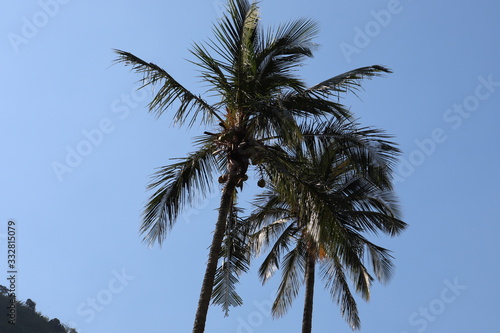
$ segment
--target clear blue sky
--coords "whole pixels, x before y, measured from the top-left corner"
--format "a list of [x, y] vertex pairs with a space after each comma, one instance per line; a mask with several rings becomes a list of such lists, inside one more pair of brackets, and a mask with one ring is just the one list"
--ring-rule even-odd
[[[170, 126], [169, 114], [158, 120], [145, 112], [150, 93], [134, 94], [138, 77], [122, 66], [111, 66], [114, 47], [129, 51], [168, 70], [178, 80], [195, 91], [203, 92], [188, 50], [192, 42], [211, 37], [211, 24], [219, 17], [222, 1], [105, 1], [43, 0], [4, 3], [0, 16], [1, 89], [0, 242], [0, 284], [6, 284], [6, 222], [14, 218], [18, 225], [18, 299], [33, 299], [42, 313], [73, 325], [81, 333], [189, 332], [192, 326], [218, 201], [217, 192], [182, 215], [163, 247], [146, 248], [138, 234], [141, 210], [148, 196], [145, 187], [154, 168], [169, 163], [169, 158], [181, 157], [193, 149], [190, 138], [202, 132], [203, 128], [180, 129]], [[400, 238], [374, 240], [394, 251], [397, 267], [393, 280], [386, 287], [375, 283], [371, 302], [359, 301], [363, 333], [455, 332], [494, 332], [499, 328], [498, 305], [500, 199], [498, 165], [500, 85], [499, 2], [490, 1], [390, 1], [263, 0], [261, 4], [263, 24], [273, 24], [304, 16], [317, 20], [321, 28], [316, 55], [300, 72], [310, 85], [342, 72], [365, 65], [382, 64], [392, 68], [395, 74], [365, 82], [359, 99], [351, 95], [344, 100], [364, 125], [378, 126], [393, 134], [404, 152], [397, 174], [397, 190], [409, 228]], [[224, 317], [220, 308], [211, 307], [206, 332], [297, 332], [300, 328], [302, 297], [284, 319], [272, 320], [267, 309], [279, 276], [269, 285], [261, 288], [254, 269], [243, 278], [239, 289], [246, 304]], [[313, 324], [314, 332], [345, 332], [350, 330], [318, 281]], [[255, 192], [251, 187], [241, 201], [248, 202]], [[67, 166], [55, 172], [54, 164]], [[75, 157], [71, 150], [86, 156]]]

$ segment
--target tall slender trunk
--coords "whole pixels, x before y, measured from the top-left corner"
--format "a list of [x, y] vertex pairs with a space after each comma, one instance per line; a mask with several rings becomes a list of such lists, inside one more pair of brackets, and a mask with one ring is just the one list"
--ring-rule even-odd
[[306, 286], [305, 293], [305, 297], [303, 314], [302, 329], [302, 333], [312, 333], [312, 326], [313, 304], [314, 291], [315, 269], [315, 265], [316, 263], [314, 255], [308, 254], [307, 263], [306, 262], [305, 281]]
[[213, 235], [213, 240], [210, 249], [205, 273], [202, 285], [198, 306], [194, 322], [193, 333], [204, 333], [205, 325], [213, 289], [214, 280], [218, 262], [219, 255], [221, 250], [223, 237], [225, 232], [227, 218], [235, 189], [239, 177], [230, 171], [227, 182], [222, 192], [218, 217]]

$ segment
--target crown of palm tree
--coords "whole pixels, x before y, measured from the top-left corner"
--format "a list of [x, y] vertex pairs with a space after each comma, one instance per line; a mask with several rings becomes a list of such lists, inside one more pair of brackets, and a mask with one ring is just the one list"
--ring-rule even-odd
[[[194, 192], [203, 195], [211, 188], [211, 175], [226, 170], [233, 154], [241, 165], [247, 160], [266, 158], [264, 142], [271, 139], [289, 142], [300, 139], [302, 135], [296, 117], [321, 117], [327, 115], [343, 118], [351, 116], [344, 106], [329, 99], [342, 92], [353, 91], [359, 88], [359, 80], [391, 72], [386, 68], [378, 65], [360, 68], [330, 78], [309, 88], [294, 74], [294, 69], [302, 64], [304, 59], [312, 56], [313, 39], [319, 30], [313, 20], [299, 19], [266, 31], [261, 28], [257, 4], [246, 0], [229, 0], [228, 12], [214, 27], [215, 40], [211, 40], [205, 45], [195, 44], [192, 52], [196, 59], [193, 63], [201, 69], [201, 79], [209, 84], [208, 94], [216, 93], [220, 101], [211, 105], [199, 95], [191, 92], [158, 65], [143, 60], [129, 52], [115, 50], [118, 55], [116, 61], [131, 66], [134, 71], [143, 75], [141, 88], [159, 85], [158, 91], [149, 105], [149, 110], [156, 116], [161, 116], [176, 100], [181, 103], [172, 117], [175, 124], [192, 126], [197, 120], [208, 126], [218, 126], [218, 133], [206, 133], [197, 140], [198, 150], [177, 162], [160, 168], [154, 175], [148, 189], [155, 190], [146, 206], [141, 232], [145, 234], [145, 241], [152, 243], [157, 242], [161, 244], [183, 207], [195, 199]], [[244, 145], [246, 154], [238, 154]], [[250, 152], [262, 153], [242, 157]]]

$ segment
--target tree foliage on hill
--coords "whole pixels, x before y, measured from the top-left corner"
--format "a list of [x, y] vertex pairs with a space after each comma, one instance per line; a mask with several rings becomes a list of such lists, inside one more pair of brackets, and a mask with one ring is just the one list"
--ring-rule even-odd
[[[9, 296], [2, 292], [0, 295], [0, 309], [5, 313], [2, 313], [0, 323], [0, 332], [17, 333], [78, 333], [75, 329], [69, 327], [61, 323], [59, 319], [55, 318], [51, 319], [34, 310], [34, 308], [23, 302], [16, 300], [16, 316], [15, 325], [8, 322], [7, 309], [10, 303], [10, 299]], [[30, 304], [36, 304], [30, 299], [28, 299]], [[3, 286], [0, 286], [0, 289], [3, 290]]]

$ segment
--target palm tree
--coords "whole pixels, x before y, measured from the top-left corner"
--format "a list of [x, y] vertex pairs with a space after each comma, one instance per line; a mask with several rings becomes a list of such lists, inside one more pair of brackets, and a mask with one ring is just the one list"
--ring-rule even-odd
[[246, 222], [261, 230], [254, 234], [254, 252], [258, 254], [271, 247], [259, 270], [260, 279], [264, 283], [281, 267], [282, 277], [272, 309], [273, 315], [277, 317], [284, 315], [297, 295], [301, 284], [305, 283], [305, 296], [302, 327], [302, 333], [310, 333], [312, 329], [312, 314], [316, 264], [320, 264], [322, 278], [333, 299], [339, 304], [342, 314], [353, 329], [359, 329], [360, 323], [356, 303], [345, 277], [350, 276], [358, 293], [367, 301], [370, 296], [370, 288], [373, 278], [363, 262], [365, 255], [370, 259], [375, 276], [380, 282], [388, 282], [392, 269], [391, 256], [387, 250], [370, 242], [363, 234], [369, 232], [375, 233], [379, 231], [394, 236], [400, 233], [407, 225], [399, 219], [398, 209], [391, 187], [391, 167], [398, 150], [380, 131], [369, 129], [355, 129], [352, 124], [346, 126], [338, 121], [323, 126], [323, 135], [304, 135], [304, 142], [288, 152], [298, 165], [296, 177], [277, 177], [267, 185], [268, 190], [259, 196], [256, 202], [257, 208]]
[[[208, 130], [196, 139], [197, 150], [175, 163], [161, 167], [154, 175], [148, 187], [153, 193], [145, 207], [141, 229], [145, 242], [161, 244], [182, 210], [198, 196], [204, 197], [213, 187], [212, 177], [217, 174], [222, 188], [219, 209], [196, 314], [193, 332], [203, 333], [210, 300], [223, 306], [238, 305], [241, 301], [231, 287], [214, 289], [214, 282], [236, 283], [238, 273], [246, 266], [222, 265], [219, 269], [219, 279], [215, 282], [219, 259], [223, 257], [226, 263], [233, 259], [224, 257], [232, 255], [224, 240], [237, 233], [233, 232], [238, 213], [236, 193], [241, 190], [248, 177], [247, 172], [252, 165], [260, 172], [286, 169], [287, 161], [281, 158], [279, 145], [286, 145], [301, 139], [302, 135], [299, 125], [300, 119], [313, 119], [320, 123], [326, 117], [349, 118], [350, 112], [334, 100], [339, 93], [355, 90], [363, 79], [391, 72], [386, 68], [378, 65], [360, 68], [331, 78], [309, 88], [294, 73], [305, 59], [312, 56], [312, 41], [318, 31], [316, 23], [306, 19], [300, 19], [266, 30], [261, 27], [257, 3], [247, 0], [229, 0], [227, 7], [228, 12], [214, 27], [215, 39], [203, 44], [194, 44], [192, 52], [195, 58], [194, 64], [200, 68], [201, 77], [209, 86], [207, 94], [218, 98], [218, 102], [210, 103], [200, 95], [193, 93], [172, 77], [167, 71], [155, 64], [144, 60], [126, 51], [116, 50], [118, 57], [115, 61], [131, 66], [133, 71], [143, 75], [142, 87], [157, 86], [157, 91], [149, 106], [149, 111], [160, 117], [176, 100], [180, 104], [173, 116], [174, 124], [191, 126], [199, 121]], [[221, 274], [229, 278], [220, 278]]]

